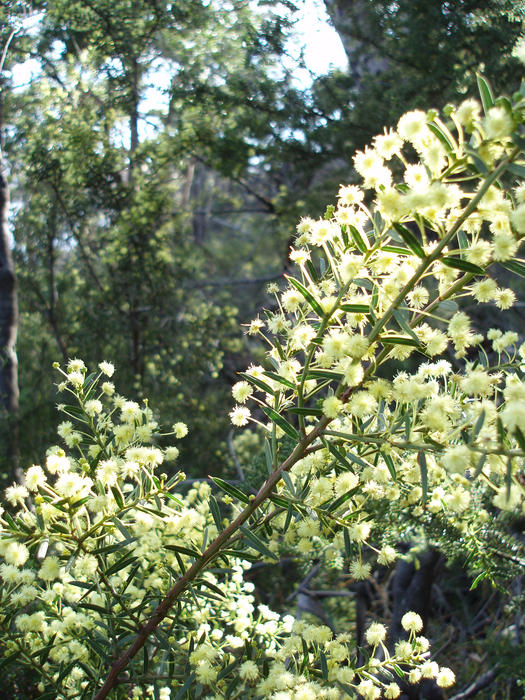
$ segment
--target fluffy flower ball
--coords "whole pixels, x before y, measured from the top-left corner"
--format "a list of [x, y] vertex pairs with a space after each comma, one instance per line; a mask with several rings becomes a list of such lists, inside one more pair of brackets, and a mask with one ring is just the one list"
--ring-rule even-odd
[[403, 627], [406, 631], [417, 632], [421, 631], [423, 627], [423, 623], [422, 619], [419, 614], [409, 611], [402, 617], [401, 623]]

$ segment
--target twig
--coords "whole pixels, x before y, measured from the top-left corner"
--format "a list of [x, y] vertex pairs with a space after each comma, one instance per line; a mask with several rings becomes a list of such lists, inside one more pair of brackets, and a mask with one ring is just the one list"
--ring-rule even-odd
[[473, 683], [463, 691], [451, 697], [450, 700], [466, 700], [472, 697], [480, 691], [488, 686], [492, 683], [499, 673], [498, 667], [489, 671], [478, 678], [478, 680]]
[[330, 422], [330, 418], [322, 417], [312, 431], [302, 439], [286, 460], [270, 476], [254, 498], [229, 526], [219, 534], [215, 540], [211, 543], [199, 559], [181, 576], [161, 602], [151, 617], [138, 633], [130, 647], [114, 662], [103, 685], [92, 700], [103, 700], [117, 684], [119, 676], [126, 667], [131, 659], [136, 655], [169, 612], [180, 595], [187, 589], [208, 563], [217, 557], [240, 529], [269, 497], [277, 483], [281, 480], [283, 472], [287, 471], [299, 460], [304, 456], [304, 452], [318, 437]]

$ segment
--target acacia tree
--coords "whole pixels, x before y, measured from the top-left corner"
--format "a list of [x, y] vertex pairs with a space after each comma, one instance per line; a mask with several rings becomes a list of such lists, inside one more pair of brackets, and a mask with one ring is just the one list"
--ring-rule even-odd
[[[465, 566], [475, 582], [509, 580], [523, 572], [523, 543], [512, 535], [511, 523], [524, 512], [522, 465], [525, 454], [525, 345], [516, 331], [478, 333], [467, 314], [450, 306], [464, 296], [506, 310], [517, 300], [512, 289], [499, 287], [492, 274], [497, 263], [522, 276], [525, 264], [517, 255], [525, 232], [525, 91], [495, 99], [487, 82], [480, 77], [482, 104], [470, 99], [441, 115], [414, 110], [401, 117], [396, 130], [381, 134], [353, 160], [363, 185], [340, 186], [338, 201], [321, 220], [302, 219], [291, 257], [298, 270], [273, 289], [279, 310], [252, 322], [249, 333], [263, 335], [270, 346], [264, 364], [249, 366], [231, 392], [237, 404], [229, 414], [234, 426], [259, 425], [264, 437], [267, 474], [252, 494], [217, 477], [213, 479], [224, 495], [212, 495], [208, 484], [194, 489], [184, 499], [175, 488], [184, 475], [172, 477], [154, 472], [164, 461], [177, 460], [178, 450], [146, 444], [158, 427], [150, 408], [115, 394], [112, 364], [101, 362], [97, 373], [89, 374], [82, 360], [69, 361], [58, 389], [76, 403], [60, 406], [67, 418], [58, 428], [69, 452], [52, 447], [44, 465], [28, 468], [24, 484], [14, 484], [5, 492], [9, 508], [2, 516], [4, 664], [17, 659], [40, 674], [41, 697], [141, 697], [145, 696], [290, 698], [398, 698], [403, 693], [437, 697], [454, 683], [454, 672], [430, 656], [423, 616], [414, 610], [389, 612], [383, 622], [371, 623], [357, 646], [331, 626], [293, 621], [259, 605], [257, 614], [242, 574], [251, 561], [269, 563], [286, 554], [311, 563], [312, 552], [344, 582], [368, 580], [376, 567], [390, 567], [401, 554], [400, 539], [433, 546]], [[422, 359], [416, 368], [385, 379], [380, 372], [392, 358], [404, 361], [417, 352]], [[184, 438], [187, 426], [177, 422], [168, 435]], [[402, 168], [402, 179], [394, 178], [394, 162]], [[516, 49], [525, 64], [524, 43]]]

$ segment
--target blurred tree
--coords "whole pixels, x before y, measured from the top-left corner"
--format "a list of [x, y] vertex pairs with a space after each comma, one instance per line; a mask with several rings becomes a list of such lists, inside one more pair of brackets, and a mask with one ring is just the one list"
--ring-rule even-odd
[[[287, 78], [271, 79], [265, 75], [275, 67], [284, 42], [283, 18], [254, 14], [246, 1], [235, 2], [235, 12], [203, 3], [93, 2], [47, 2], [36, 42], [42, 70], [25, 90], [12, 95], [9, 143], [20, 206], [15, 219], [16, 253], [23, 299], [21, 330], [22, 422], [33, 436], [26, 458], [38, 459], [47, 429], [52, 388], [46, 374], [51, 361], [80, 354], [92, 360], [111, 358], [123, 367], [130, 391], [149, 396], [167, 417], [185, 411], [195, 437], [188, 440], [193, 466], [199, 473], [221, 468], [225, 453], [215, 454], [225, 427], [228, 384], [214, 381], [223, 369], [223, 354], [240, 348], [235, 318], [239, 285], [246, 278], [246, 289], [253, 288], [254, 262], [260, 260], [264, 279], [279, 274], [283, 254], [275, 231], [277, 187], [262, 173], [252, 178], [256, 154], [249, 142], [271, 141], [277, 129], [250, 104], [249, 81], [260, 91], [259, 104], [277, 112], [276, 103], [289, 88]], [[152, 84], [163, 79], [168, 99]]]
[[[279, 277], [286, 264], [291, 232], [300, 214], [320, 214], [338, 184], [352, 179], [351, 154], [406, 108], [469, 93], [477, 60], [510, 84], [517, 67], [506, 59], [520, 29], [520, 4], [506, 0], [499, 11], [486, 2], [325, 2], [349, 54], [350, 70], [317, 77], [311, 89], [297, 87], [283, 62], [294, 3], [261, 2], [256, 12], [247, 0], [222, 3], [127, 0], [47, 0], [29, 52], [41, 67], [28, 86], [9, 95], [9, 129], [5, 132], [15, 196], [14, 226], [22, 311], [19, 340], [22, 425], [34, 438], [23, 446], [28, 458], [38, 460], [49, 430], [54, 392], [46, 371], [53, 360], [81, 354], [92, 363], [105, 356], [125, 368], [126, 390], [149, 396], [167, 417], [184, 407], [194, 436], [186, 451], [199, 474], [224, 467], [225, 449], [215, 452], [226, 429], [223, 418], [229, 384], [241, 359], [224, 360], [242, 349], [234, 318], [248, 319], [254, 307], [267, 303], [263, 282]], [[211, 440], [209, 415], [214, 416]]]

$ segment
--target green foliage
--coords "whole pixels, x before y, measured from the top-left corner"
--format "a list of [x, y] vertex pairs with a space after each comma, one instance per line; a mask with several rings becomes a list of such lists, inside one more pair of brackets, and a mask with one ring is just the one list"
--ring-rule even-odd
[[[269, 348], [262, 365], [250, 365], [231, 391], [237, 404], [229, 414], [234, 426], [258, 425], [262, 441], [248, 436], [244, 449], [263, 441], [265, 476], [252, 472], [246, 482], [240, 461], [238, 484], [214, 476], [215, 496], [209, 484], [196, 485], [184, 496], [179, 485], [186, 475], [157, 473], [161, 464], [179, 459], [179, 449], [165, 444], [166, 438], [186, 436], [187, 427], [179, 421], [164, 435], [147, 401], [141, 405], [115, 393], [112, 364], [101, 362], [98, 373], [89, 374], [82, 360], [69, 360], [58, 389], [75, 401], [58, 406], [68, 419], [57, 430], [69, 449], [50, 448], [44, 467], [31, 466], [22, 483], [8, 487], [1, 517], [3, 664], [18, 662], [38, 673], [41, 697], [148, 697], [219, 695], [230, 698], [264, 698], [284, 692], [295, 698], [395, 698], [424, 679], [443, 689], [454, 684], [454, 672], [429, 657], [420, 590], [408, 604], [397, 601], [384, 620], [363, 626], [352, 606], [338, 606], [349, 615], [338, 631], [309, 586], [320, 570], [343, 596], [366, 581], [381, 581], [392, 564], [424, 570], [440, 552], [451, 566], [463, 565], [474, 592], [489, 582], [497, 588], [520, 575], [524, 562], [523, 541], [515, 534], [525, 503], [522, 469], [525, 443], [525, 345], [515, 331], [476, 332], [468, 315], [450, 304], [465, 297], [506, 310], [517, 301], [513, 290], [498, 286], [491, 272], [498, 263], [524, 263], [517, 255], [525, 232], [525, 185], [519, 176], [524, 162], [525, 97], [493, 99], [487, 82], [479, 78], [484, 105], [468, 99], [442, 116], [414, 110], [402, 115], [395, 130], [379, 136], [353, 159], [364, 186], [340, 186], [337, 205], [329, 207], [323, 219], [302, 219], [290, 258], [298, 268], [272, 289], [276, 310], [250, 323], [247, 334], [264, 338]], [[298, 570], [314, 565], [297, 587], [297, 609], [327, 624], [308, 623], [254, 604], [253, 588], [243, 575], [253, 564], [274, 565], [290, 559]], [[392, 359], [403, 362], [413, 355], [421, 360], [386, 379], [377, 374]], [[355, 615], [357, 639], [345, 630]], [[509, 627], [510, 607], [497, 621]], [[394, 158], [404, 175], [396, 181]]]

